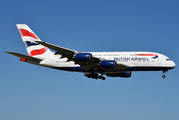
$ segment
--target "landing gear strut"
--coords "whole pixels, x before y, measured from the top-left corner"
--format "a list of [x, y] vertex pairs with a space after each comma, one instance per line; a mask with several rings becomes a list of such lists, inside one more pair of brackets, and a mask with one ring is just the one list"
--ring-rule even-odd
[[166, 71], [163, 71], [162, 79], [163, 78], [167, 77], [165, 75], [165, 73]]
[[84, 76], [89, 78], [96, 79], [96, 80], [99, 79], [105, 80], [105, 76], [104, 78], [102, 73], [100, 77], [97, 73], [84, 73]]

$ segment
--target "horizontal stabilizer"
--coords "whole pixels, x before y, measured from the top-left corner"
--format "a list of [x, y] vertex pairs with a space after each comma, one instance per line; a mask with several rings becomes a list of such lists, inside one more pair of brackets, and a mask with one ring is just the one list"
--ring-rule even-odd
[[43, 59], [40, 59], [26, 55], [14, 52], [10, 52], [4, 51], [7, 53], [15, 56], [29, 60], [34, 61], [41, 61]]

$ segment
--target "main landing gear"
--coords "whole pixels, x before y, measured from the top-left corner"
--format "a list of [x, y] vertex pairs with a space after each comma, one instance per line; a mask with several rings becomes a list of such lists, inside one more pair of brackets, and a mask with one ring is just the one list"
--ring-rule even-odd
[[100, 77], [97, 73], [84, 73], [84, 76], [89, 78], [96, 79], [96, 80], [99, 79], [105, 80], [105, 76], [104, 78], [102, 73]]
[[167, 77], [165, 75], [165, 73], [166, 71], [163, 71], [162, 79], [163, 78]]

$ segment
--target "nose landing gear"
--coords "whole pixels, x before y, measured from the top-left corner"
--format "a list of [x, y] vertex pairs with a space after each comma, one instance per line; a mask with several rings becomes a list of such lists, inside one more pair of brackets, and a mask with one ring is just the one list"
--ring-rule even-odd
[[165, 78], [167, 76], [163, 75], [162, 74], [162, 78]]
[[162, 79], [163, 78], [167, 77], [165, 75], [165, 73], [166, 71], [163, 71]]

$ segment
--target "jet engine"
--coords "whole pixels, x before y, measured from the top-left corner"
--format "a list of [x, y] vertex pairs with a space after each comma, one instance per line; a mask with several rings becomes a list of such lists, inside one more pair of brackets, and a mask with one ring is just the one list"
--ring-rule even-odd
[[101, 61], [100, 63], [100, 67], [106, 69], [112, 69], [116, 68], [116, 62], [113, 60], [107, 60], [105, 61]]
[[118, 73], [105, 74], [107, 75], [105, 76], [114, 77], [125, 77], [123, 78], [131, 77], [131, 71], [128, 72]]
[[75, 55], [75, 59], [78, 61], [85, 62], [89, 62], [91, 60], [92, 56], [92, 54], [90, 53], [79, 53]]

